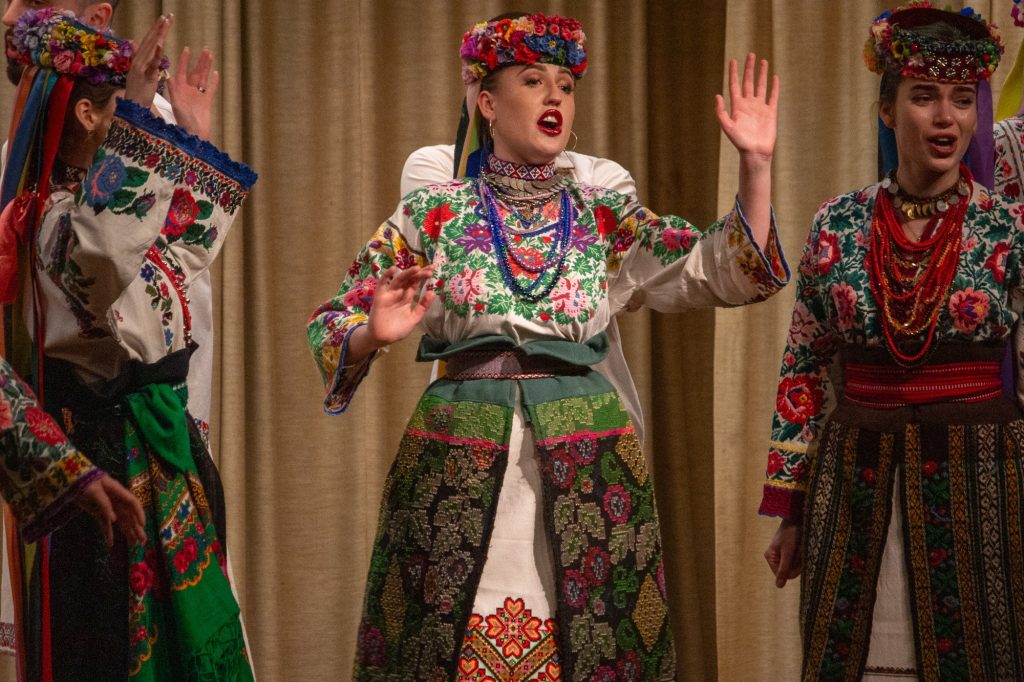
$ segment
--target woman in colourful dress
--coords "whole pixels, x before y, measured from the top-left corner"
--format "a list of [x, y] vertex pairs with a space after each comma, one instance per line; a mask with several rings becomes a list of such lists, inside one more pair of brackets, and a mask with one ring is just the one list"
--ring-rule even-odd
[[27, 247], [18, 261], [30, 266], [18, 273], [24, 283], [13, 287], [28, 322], [12, 332], [18, 358], [20, 338], [31, 337], [32, 368], [44, 408], [59, 419], [91, 462], [127, 484], [146, 509], [145, 541], [108, 550], [90, 523], [73, 520], [21, 553], [23, 600], [18, 611], [21, 675], [26, 679], [251, 680], [237, 606], [224, 571], [224, 524], [220, 484], [213, 463], [187, 411], [185, 382], [191, 350], [188, 286], [213, 260], [256, 175], [206, 142], [218, 76], [205, 52], [191, 70], [185, 53], [167, 87], [179, 126], [167, 124], [151, 112], [170, 20], [161, 16], [138, 47], [86, 27], [67, 13], [46, 9], [24, 14], [14, 28], [12, 48], [29, 68], [22, 79], [3, 190], [5, 238], [14, 232]]
[[1022, 349], [1018, 320], [1024, 304], [1024, 210], [977, 184], [961, 161], [977, 128], [978, 82], [992, 75], [1003, 49], [996, 32], [971, 10], [948, 13], [918, 2], [879, 17], [872, 26], [865, 55], [870, 69], [881, 74], [880, 115], [895, 134], [899, 166], [881, 182], [824, 202], [815, 217], [799, 269], [797, 297], [782, 366], [761, 512], [783, 518], [765, 555], [780, 587], [800, 574], [804, 679], [1024, 679], [1024, 420], [1017, 402], [1003, 398], [999, 370], [1007, 344]]
[[33, 541], [71, 518], [80, 510], [86, 511], [98, 525], [107, 545], [112, 545], [114, 523], [128, 539], [141, 542], [144, 538], [144, 513], [138, 499], [126, 488], [97, 467], [71, 444], [56, 422], [39, 406], [32, 391], [15, 373], [7, 361], [0, 357], [0, 452], [4, 453], [0, 465], [0, 496], [12, 510], [23, 538]]
[[742, 82], [731, 64], [731, 112], [717, 102], [722, 128], [741, 152], [741, 180], [736, 208], [702, 234], [677, 217], [659, 216], [616, 192], [575, 182], [555, 172], [554, 158], [565, 148], [575, 118], [574, 90], [587, 65], [583, 33], [577, 20], [537, 14], [476, 24], [463, 38], [464, 79], [481, 84], [474, 103], [492, 151], [480, 176], [426, 187], [410, 193], [358, 254], [335, 297], [316, 310], [308, 325], [309, 341], [328, 390], [324, 405], [329, 414], [343, 412], [380, 349], [419, 328], [423, 331], [419, 360], [447, 359], [447, 376], [429, 385], [410, 421], [385, 487], [379, 529], [371, 561], [354, 673], [356, 679], [675, 679], [675, 658], [668, 620], [662, 553], [651, 481], [632, 425], [609, 381], [589, 368], [605, 355], [608, 320], [635, 295], [659, 311], [759, 301], [777, 291], [789, 278], [771, 222], [770, 165], [774, 146], [777, 82], [769, 95], [766, 62], [756, 78], [753, 54], [747, 61]]

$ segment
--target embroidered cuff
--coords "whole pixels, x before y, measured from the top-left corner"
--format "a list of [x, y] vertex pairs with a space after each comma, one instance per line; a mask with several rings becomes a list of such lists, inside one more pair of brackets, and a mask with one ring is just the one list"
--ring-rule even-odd
[[790, 281], [791, 271], [782, 249], [779, 239], [775, 213], [772, 205], [770, 212], [771, 218], [768, 239], [765, 249], [760, 248], [753, 236], [752, 230], [746, 218], [737, 194], [735, 201], [735, 210], [736, 218], [747, 240], [752, 247], [758, 258], [762, 267], [766, 271], [776, 288], [780, 288], [784, 286]]
[[758, 513], [765, 516], [779, 517], [797, 523], [802, 522], [805, 496], [805, 490], [794, 488], [785, 488], [766, 483], [763, 490], [763, 494]]
[[18, 518], [23, 541], [29, 543], [39, 540], [59, 528], [71, 518], [80, 511], [76, 503], [85, 487], [106, 474], [102, 470], [89, 463], [85, 457], [75, 451], [70, 451], [68, 456], [75, 456], [83, 461], [84, 472], [68, 487], [53, 500], [46, 508], [39, 510], [36, 514]]
[[223, 198], [225, 191], [241, 195], [237, 200], [220, 201], [222, 207], [229, 213], [236, 209], [258, 178], [257, 174], [245, 164], [235, 161], [208, 141], [198, 138], [177, 125], [169, 124], [146, 109], [131, 101], [118, 98], [115, 119], [103, 145], [108, 148], [154, 170], [170, 180], [192, 186], [198, 183], [189, 181], [189, 171], [206, 181], [200, 185], [205, 194], [214, 198]]
[[335, 415], [343, 413], [347, 408], [358, 386], [369, 372], [370, 367], [373, 361], [381, 351], [375, 351], [360, 361], [350, 364], [346, 364], [346, 357], [350, 340], [357, 329], [363, 326], [367, 323], [358, 323], [346, 332], [341, 347], [337, 367], [330, 387], [324, 401], [324, 409], [328, 414]]

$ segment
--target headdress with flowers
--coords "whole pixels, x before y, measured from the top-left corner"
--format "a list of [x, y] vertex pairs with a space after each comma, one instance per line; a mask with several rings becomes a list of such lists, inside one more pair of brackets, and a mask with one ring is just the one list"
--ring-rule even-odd
[[467, 85], [480, 80], [490, 73], [504, 66], [518, 64], [548, 63], [568, 68], [576, 78], [583, 77], [587, 68], [587, 55], [584, 47], [585, 35], [581, 29], [580, 22], [575, 19], [537, 13], [515, 18], [483, 22], [475, 25], [463, 37], [460, 54], [463, 63], [462, 76]]
[[[936, 9], [927, 0], [920, 0], [881, 15], [873, 23], [865, 48], [865, 62], [871, 71], [881, 74], [887, 72], [926, 80], [953, 83], [971, 83], [989, 79], [999, 62], [1004, 48], [995, 25], [986, 23], [979, 14], [969, 7], [962, 9], [958, 13]], [[917, 27], [938, 22], [945, 23], [958, 29], [968, 37], [964, 39], [952, 41], [941, 40], [917, 32]]]
[[40, 10], [23, 14], [16, 23], [12, 33], [11, 55], [24, 65], [50, 69], [60, 74], [87, 81], [95, 85], [107, 84], [123, 87], [131, 63], [132, 45], [130, 41], [116, 38], [110, 34], [102, 33], [76, 20], [72, 12], [53, 8], [45, 8]]

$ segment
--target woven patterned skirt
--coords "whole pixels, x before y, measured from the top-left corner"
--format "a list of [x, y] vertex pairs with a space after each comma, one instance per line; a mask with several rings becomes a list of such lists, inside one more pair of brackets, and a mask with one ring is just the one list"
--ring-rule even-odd
[[803, 679], [858, 680], [863, 675], [871, 639], [877, 587], [895, 500], [898, 506], [903, 565], [912, 621], [916, 675], [920, 680], [1024, 680], [1024, 421], [1018, 408], [1004, 398], [971, 404], [942, 404], [882, 410], [840, 404], [824, 430], [813, 468], [804, 526], [805, 567], [801, 592], [801, 625], [804, 644]]

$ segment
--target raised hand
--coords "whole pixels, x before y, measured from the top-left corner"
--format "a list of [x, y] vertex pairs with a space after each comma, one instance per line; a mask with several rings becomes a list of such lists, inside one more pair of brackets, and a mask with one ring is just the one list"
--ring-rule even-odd
[[741, 154], [752, 154], [771, 160], [776, 139], [779, 80], [777, 75], [773, 76], [771, 90], [767, 88], [768, 70], [768, 60], [761, 60], [755, 86], [755, 54], [749, 53], [745, 62], [742, 85], [739, 80], [737, 63], [735, 59], [729, 61], [729, 95], [731, 109], [727, 111], [723, 95], [716, 95], [716, 111], [722, 130]]
[[118, 482], [105, 473], [101, 478], [94, 480], [85, 487], [77, 501], [78, 505], [95, 520], [101, 531], [108, 546], [113, 545], [113, 534], [112, 527], [115, 522], [128, 542], [143, 542], [145, 538], [144, 530], [145, 518], [143, 509], [138, 498]]
[[164, 43], [173, 19], [172, 15], [159, 17], [147, 33], [143, 40], [135, 46], [132, 62], [127, 76], [124, 97], [147, 109], [151, 108], [156, 93], [161, 70], [161, 63], [164, 56]]
[[194, 67], [190, 69], [190, 50], [186, 46], [182, 51], [174, 74], [168, 82], [168, 95], [178, 124], [189, 132], [203, 139], [208, 139], [211, 128], [211, 113], [215, 95], [219, 85], [220, 73], [212, 68], [213, 56], [209, 48], [203, 48]]
[[375, 290], [367, 324], [354, 332], [348, 345], [349, 359], [353, 362], [357, 362], [376, 350], [404, 338], [415, 328], [435, 298], [435, 290], [428, 288], [416, 298], [423, 284], [433, 277], [433, 266], [414, 266], [401, 270], [393, 266], [382, 274]]

